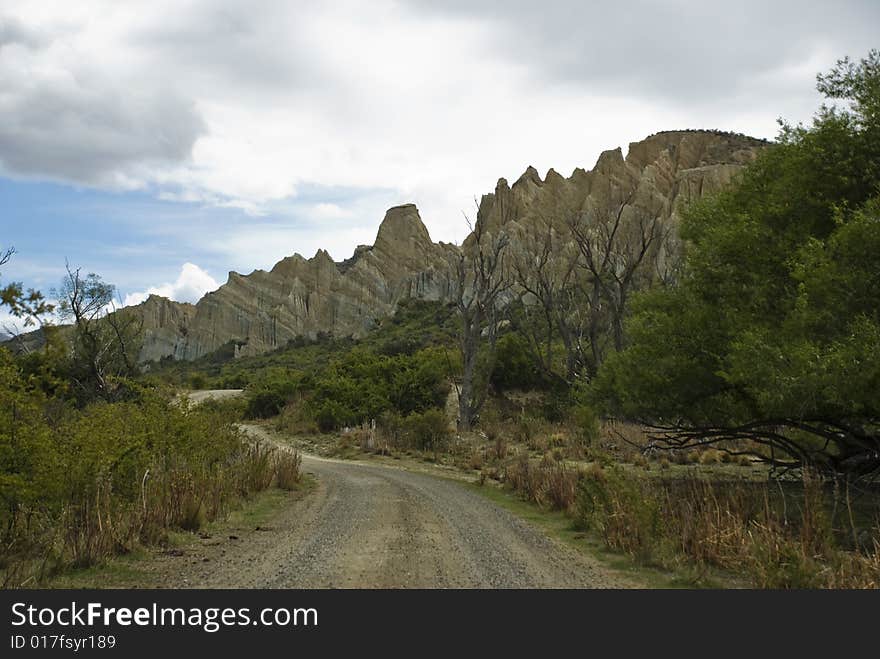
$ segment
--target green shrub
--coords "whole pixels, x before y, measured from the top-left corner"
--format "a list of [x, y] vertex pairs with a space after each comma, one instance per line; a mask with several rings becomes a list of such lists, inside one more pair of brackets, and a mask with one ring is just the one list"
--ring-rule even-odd
[[275, 416], [279, 413], [287, 403], [287, 399], [281, 392], [274, 390], [262, 390], [249, 395], [245, 412], [247, 417], [253, 419], [267, 418]]
[[570, 416], [574, 430], [575, 435], [579, 442], [585, 446], [590, 445], [598, 439], [600, 431], [599, 416], [592, 407], [585, 403], [581, 403], [574, 406], [571, 410]]
[[430, 450], [436, 452], [443, 448], [451, 435], [451, 430], [449, 422], [444, 412], [438, 409], [429, 409], [424, 412], [411, 414], [404, 421], [406, 433], [414, 446], [421, 450]]
[[535, 367], [535, 361], [529, 350], [527, 342], [519, 334], [507, 333], [499, 338], [496, 345], [496, 358], [491, 377], [491, 383], [500, 391], [508, 389], [533, 389], [544, 385], [540, 372]]
[[193, 373], [189, 378], [189, 383], [190, 387], [194, 390], [200, 390], [208, 388], [208, 380], [207, 376], [202, 373]]
[[338, 429], [347, 424], [352, 415], [352, 413], [344, 408], [338, 403], [332, 400], [326, 400], [320, 406], [314, 416], [316, 424], [321, 432], [330, 432]]
[[301, 396], [298, 396], [287, 403], [277, 418], [275, 425], [276, 429], [286, 432], [296, 434], [308, 434], [316, 432], [319, 429], [317, 423], [309, 408], [307, 401]]
[[406, 425], [402, 416], [398, 413], [394, 411], [386, 411], [379, 417], [377, 425], [382, 438], [387, 445], [396, 448], [404, 448], [406, 443]]
[[47, 398], [41, 386], [23, 377], [13, 357], [0, 348], [0, 513], [0, 585], [15, 586], [28, 581], [36, 582], [63, 566], [90, 566], [115, 553], [130, 551], [139, 542], [159, 542], [171, 528], [193, 530], [223, 514], [235, 501], [269, 485], [274, 472], [269, 450], [256, 446], [235, 426], [233, 416], [214, 405], [192, 406], [159, 391], [122, 383], [131, 393], [128, 400], [113, 402], [98, 401], [80, 408], [58, 397]]

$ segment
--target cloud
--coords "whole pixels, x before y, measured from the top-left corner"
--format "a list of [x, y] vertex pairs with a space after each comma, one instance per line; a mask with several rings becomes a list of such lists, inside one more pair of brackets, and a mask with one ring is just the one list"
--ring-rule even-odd
[[311, 207], [311, 213], [316, 217], [322, 219], [343, 219], [351, 216], [351, 212], [334, 203], [326, 202], [320, 202]]
[[[0, 79], [4, 80], [0, 96], [0, 172], [13, 176], [42, 178], [119, 189], [144, 188], [154, 177], [154, 172], [189, 160], [195, 141], [206, 130], [193, 98], [173, 87], [171, 71], [156, 71], [124, 42], [125, 33], [114, 33], [112, 23], [99, 28], [85, 16], [72, 15], [52, 21], [0, 16]], [[28, 2], [21, 4], [27, 16]]]
[[[726, 5], [688, 0], [635, 0], [601, 5], [575, 0], [536, 3], [530, 0], [462, 0], [438, 3], [427, 0], [416, 0], [415, 5], [427, 14], [485, 20], [493, 23], [492, 49], [527, 61], [538, 85], [559, 82], [663, 100], [671, 103], [716, 105], [736, 94], [750, 90], [756, 77], [771, 76], [782, 69], [808, 60], [818, 51], [835, 58], [847, 54], [859, 56], [876, 44], [876, 26], [880, 21], [880, 5], [874, 0], [847, 0], [831, 3], [804, 3], [800, 0], [746, 0]], [[803, 80], [809, 81], [817, 71], [811, 69]], [[810, 87], [798, 91], [809, 95]]]
[[158, 286], [149, 288], [145, 291], [128, 294], [124, 299], [123, 306], [128, 306], [140, 304], [153, 294], [182, 302], [196, 302], [208, 292], [215, 290], [219, 287], [219, 283], [197, 265], [190, 263], [184, 263], [175, 282], [162, 284]]
[[[805, 121], [818, 104], [813, 76], [843, 54], [862, 55], [875, 43], [880, 4], [866, 0], [821, 3], [745, 1], [731, 5], [686, 0], [610, 3], [462, 0], [445, 3], [394, 0], [313, 2], [206, 0], [153, 0], [149, 3], [94, 0], [58, 4], [48, 16], [42, 1], [20, 0], [0, 15], [0, 169], [7, 176], [44, 178], [112, 189], [139, 189], [164, 200], [242, 211], [255, 226], [308, 189], [392, 190], [395, 203], [416, 202], [434, 238], [455, 241], [467, 232], [460, 211], [472, 212], [472, 196], [491, 190], [500, 175], [513, 180], [529, 165], [568, 173], [576, 166], [591, 167], [599, 153], [664, 129], [708, 126], [773, 138], [778, 116]], [[382, 217], [371, 208], [354, 210], [329, 199], [317, 199], [289, 225], [289, 239], [308, 245], [330, 240], [343, 255]], [[235, 228], [255, 251], [258, 246], [245, 229]], [[348, 234], [334, 231], [344, 219]]]
[[0, 49], [5, 46], [18, 45], [28, 48], [39, 48], [45, 44], [45, 39], [39, 32], [28, 28], [20, 21], [14, 17], [0, 17]]

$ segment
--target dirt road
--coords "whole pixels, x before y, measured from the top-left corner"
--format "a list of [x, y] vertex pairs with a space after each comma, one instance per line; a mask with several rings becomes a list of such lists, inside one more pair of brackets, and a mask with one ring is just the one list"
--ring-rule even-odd
[[198, 404], [210, 399], [216, 400], [220, 400], [228, 398], [240, 397], [243, 393], [243, 389], [218, 389], [216, 390], [195, 390], [187, 392], [186, 395], [193, 404]]
[[[441, 588], [626, 587], [633, 586], [587, 556], [553, 539], [457, 482], [395, 468], [304, 456], [303, 469], [317, 477], [317, 490], [282, 510], [268, 529], [260, 529], [204, 549], [205, 557], [177, 562], [164, 581], [169, 587], [296, 588], [322, 587], [341, 588]], [[248, 426], [248, 431], [271, 441], [262, 429]]]

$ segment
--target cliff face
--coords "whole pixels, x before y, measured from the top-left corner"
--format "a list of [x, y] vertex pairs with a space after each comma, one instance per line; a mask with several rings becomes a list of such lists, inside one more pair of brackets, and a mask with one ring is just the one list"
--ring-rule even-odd
[[478, 215], [488, 231], [497, 231], [502, 225], [512, 235], [527, 229], [530, 233], [549, 224], [560, 230], [574, 213], [600, 214], [623, 209], [624, 215], [640, 213], [677, 224], [681, 210], [689, 201], [717, 191], [729, 184], [736, 173], [755, 158], [765, 142], [749, 137], [706, 131], [676, 131], [656, 134], [640, 142], [631, 143], [625, 158], [620, 148], [603, 152], [592, 170], [577, 169], [566, 179], [551, 169], [543, 180], [535, 169], [530, 167], [511, 187], [504, 178], [499, 180], [494, 193], [483, 196]]
[[[460, 252], [458, 247], [432, 241], [413, 204], [388, 209], [373, 246], [359, 246], [351, 258], [336, 264], [323, 249], [308, 260], [297, 254], [282, 260], [269, 271], [258, 270], [246, 276], [230, 271], [227, 283], [192, 306], [152, 296], [138, 307], [144, 317], [145, 334], [141, 360], [150, 361], [170, 356], [176, 359], [195, 359], [233, 341], [238, 355], [257, 354], [280, 346], [299, 335], [315, 336], [319, 332], [360, 336], [391, 312], [402, 298], [448, 299], [452, 283], [451, 268]], [[602, 153], [592, 171], [577, 169], [566, 179], [551, 169], [543, 180], [531, 166], [511, 187], [501, 178], [494, 193], [483, 196], [477, 218], [492, 233], [503, 227], [522, 242], [529, 233], [548, 224], [560, 228], [572, 213], [600, 213], [623, 208], [625, 213], [644, 213], [675, 223], [684, 204], [726, 186], [741, 167], [753, 160], [765, 143], [747, 137], [704, 131], [663, 132], [631, 145], [625, 158], [620, 148]]]
[[193, 359], [211, 352], [232, 340], [236, 345], [236, 355], [256, 354], [282, 346], [298, 335], [314, 336], [319, 332], [329, 332], [339, 335], [361, 335], [375, 325], [377, 320], [391, 313], [401, 298], [443, 299], [449, 292], [449, 265], [457, 250], [455, 246], [433, 243], [413, 204], [390, 208], [381, 224], [374, 246], [359, 246], [353, 257], [336, 264], [325, 250], [320, 250], [309, 260], [297, 254], [279, 261], [270, 271], [257, 270], [246, 276], [230, 271], [227, 282], [216, 291], [208, 294], [195, 305], [182, 305], [153, 296], [141, 305], [144, 318], [145, 338], [141, 355], [141, 361], [157, 360], [170, 355], [177, 359]]

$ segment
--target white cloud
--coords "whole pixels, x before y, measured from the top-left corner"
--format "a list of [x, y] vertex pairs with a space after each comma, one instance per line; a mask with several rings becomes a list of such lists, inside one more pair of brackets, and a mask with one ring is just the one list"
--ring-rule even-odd
[[[96, 0], [48, 4], [39, 0], [18, 0], [0, 13], [0, 172], [123, 189], [146, 189], [165, 199], [241, 209], [257, 222], [272, 207], [313, 187], [392, 191], [400, 202], [415, 201], [435, 239], [458, 240], [466, 233], [461, 210], [472, 212], [472, 197], [491, 190], [500, 175], [514, 180], [528, 165], [569, 173], [575, 166], [590, 167], [601, 150], [614, 148], [662, 129], [710, 126], [772, 138], [778, 116], [806, 120], [817, 104], [812, 77], [845, 53], [864, 55], [878, 4], [851, 0], [808, 12], [792, 1], [771, 6], [759, 0], [746, 0], [735, 8], [718, 9], [699, 2], [641, 2], [618, 9], [580, 2], [443, 3], [343, 0], [319, 3], [264, 0], [154, 0], [149, 3]], [[310, 244], [334, 241], [342, 259], [355, 246], [330, 233], [354, 211], [330, 200], [314, 201], [308, 237], [292, 228], [288, 238]], [[379, 224], [379, 215], [357, 218], [358, 226]]]
[[343, 219], [351, 217], [351, 211], [343, 208], [334, 203], [324, 202], [313, 205], [310, 212], [317, 218], [322, 219]]
[[127, 306], [140, 304], [153, 294], [182, 302], [196, 302], [206, 293], [216, 289], [221, 285], [197, 265], [190, 263], [184, 263], [175, 282], [162, 284], [158, 286], [149, 288], [145, 291], [127, 294], [122, 305]]

